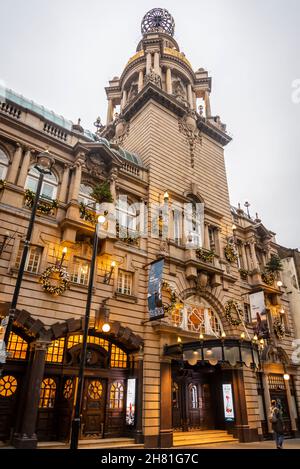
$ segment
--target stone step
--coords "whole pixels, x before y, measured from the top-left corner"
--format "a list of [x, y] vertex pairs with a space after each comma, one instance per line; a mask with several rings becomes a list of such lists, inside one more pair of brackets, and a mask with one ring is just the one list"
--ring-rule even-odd
[[173, 446], [176, 447], [181, 446], [200, 445], [217, 443], [238, 442], [238, 440], [224, 430], [195, 430], [197, 431], [185, 432], [178, 432], [174, 433], [173, 438]]
[[[126, 449], [133, 448], [131, 449], [138, 448], [143, 448], [143, 444], [136, 444], [134, 439], [128, 438], [108, 438], [106, 439], [83, 439], [79, 440], [78, 445], [79, 449], [90, 448], [100, 448], [98, 449], [105, 448], [128, 448]], [[38, 442], [38, 449], [69, 449], [69, 444], [62, 442], [54, 441], [49, 442]]]

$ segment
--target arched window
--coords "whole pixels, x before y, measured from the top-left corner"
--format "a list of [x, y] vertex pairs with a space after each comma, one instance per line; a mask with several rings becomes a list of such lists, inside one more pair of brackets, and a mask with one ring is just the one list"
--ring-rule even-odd
[[9, 160], [5, 152], [0, 148], [0, 180], [4, 180], [7, 174], [8, 167], [9, 163]]
[[90, 185], [83, 183], [81, 183], [80, 186], [78, 200], [79, 203], [84, 203], [82, 204], [87, 205], [92, 208], [95, 206], [95, 201], [91, 196], [93, 189]]
[[123, 409], [124, 399], [124, 387], [122, 383], [118, 381], [112, 383], [110, 391], [110, 408], [113, 409]]
[[220, 337], [223, 331], [222, 323], [218, 315], [205, 299], [194, 296], [189, 298], [185, 301], [183, 306], [174, 309], [172, 313], [172, 319], [174, 325], [183, 329], [203, 334], [204, 335]]
[[126, 231], [136, 231], [137, 227], [137, 211], [135, 205], [131, 203], [128, 199], [126, 195], [119, 195], [116, 208], [117, 216], [117, 221], [120, 228], [120, 232], [123, 228]]
[[[44, 175], [44, 178], [41, 191], [41, 197], [47, 199], [52, 200], [56, 199], [58, 182], [56, 177], [53, 173]], [[30, 190], [36, 193], [40, 172], [36, 168], [32, 167], [29, 172], [26, 181], [25, 188]]]
[[56, 385], [55, 381], [51, 378], [45, 378], [42, 382], [40, 391], [40, 395], [39, 408], [52, 408], [54, 407], [56, 391]]
[[192, 409], [197, 409], [198, 407], [198, 390], [196, 385], [191, 385], [190, 388], [190, 404]]

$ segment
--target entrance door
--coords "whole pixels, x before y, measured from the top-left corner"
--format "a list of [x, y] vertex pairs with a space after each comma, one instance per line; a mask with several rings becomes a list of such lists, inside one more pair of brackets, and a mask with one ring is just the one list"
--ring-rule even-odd
[[105, 411], [106, 382], [106, 380], [94, 377], [92, 378], [85, 378], [84, 387], [84, 394], [82, 406], [82, 417], [81, 438], [103, 438], [104, 429]]

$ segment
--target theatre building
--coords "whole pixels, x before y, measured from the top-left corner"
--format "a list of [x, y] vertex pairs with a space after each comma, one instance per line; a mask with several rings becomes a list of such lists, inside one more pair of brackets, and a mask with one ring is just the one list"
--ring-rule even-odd
[[[239, 207], [230, 206], [224, 160], [224, 149], [231, 139], [224, 124], [209, 106], [213, 82], [204, 68], [194, 69], [174, 38], [174, 20], [166, 10], [153, 9], [143, 17], [141, 40], [119, 76], [112, 79], [106, 89], [108, 103], [106, 125], [97, 118], [95, 132], [85, 130], [79, 122], [75, 124], [7, 88], [0, 91], [0, 313], [4, 319], [10, 307], [39, 175], [36, 165], [41, 152], [48, 151], [54, 164], [44, 179], [8, 348], [8, 356], [0, 378], [0, 440], [20, 448], [34, 448], [47, 442], [68, 444], [74, 411], [83, 338], [83, 329], [96, 219], [95, 200], [113, 205], [119, 218], [114, 237], [109, 235], [113, 217], [108, 209], [98, 245], [81, 409], [80, 444], [94, 440], [123, 445], [143, 445], [147, 447], [167, 447], [204, 441], [254, 441], [270, 437], [272, 431], [268, 416], [271, 398], [279, 399], [283, 410], [286, 436], [294, 437], [299, 429], [300, 387], [297, 356], [293, 347], [294, 325], [289, 306], [289, 296], [282, 277], [275, 236], [261, 221]], [[162, 298], [164, 316], [150, 321], [148, 307], [148, 278], [152, 263], [163, 259]], [[195, 213], [199, 205], [204, 208], [204, 229], [198, 222]], [[264, 305], [261, 315], [253, 317], [254, 299]], [[103, 322], [109, 322], [110, 330], [103, 333]], [[187, 215], [184, 209], [187, 203], [193, 208]], [[126, 196], [129, 204], [120, 203], [121, 196]], [[185, 230], [187, 220], [191, 229]]]

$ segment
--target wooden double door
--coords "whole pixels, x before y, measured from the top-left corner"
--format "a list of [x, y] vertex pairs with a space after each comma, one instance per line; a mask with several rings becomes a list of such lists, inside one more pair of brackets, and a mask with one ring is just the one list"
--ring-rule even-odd
[[107, 392], [107, 380], [96, 377], [86, 377], [84, 383], [84, 388], [82, 406], [82, 413], [81, 436], [83, 438], [103, 438], [104, 433], [105, 415]]

